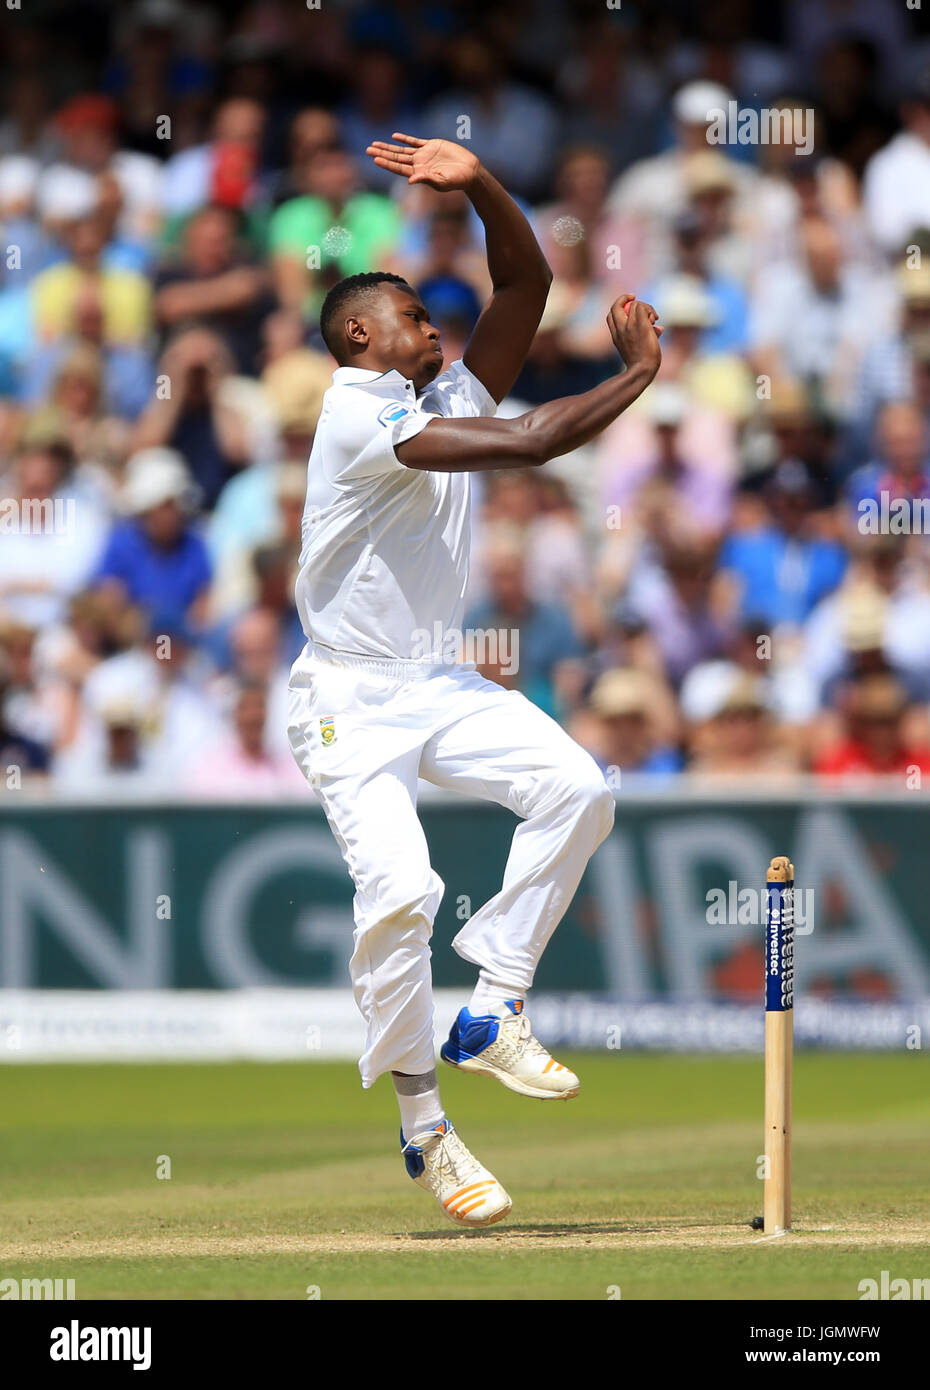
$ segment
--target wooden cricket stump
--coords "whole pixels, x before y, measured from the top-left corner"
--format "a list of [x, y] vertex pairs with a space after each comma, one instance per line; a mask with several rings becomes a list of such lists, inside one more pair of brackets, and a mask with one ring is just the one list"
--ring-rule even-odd
[[791, 1124], [792, 1102], [794, 973], [794, 866], [786, 856], [772, 858], [766, 876], [767, 890], [765, 992], [765, 1141], [766, 1175], [764, 1181], [764, 1233], [771, 1236], [785, 1233], [791, 1227]]

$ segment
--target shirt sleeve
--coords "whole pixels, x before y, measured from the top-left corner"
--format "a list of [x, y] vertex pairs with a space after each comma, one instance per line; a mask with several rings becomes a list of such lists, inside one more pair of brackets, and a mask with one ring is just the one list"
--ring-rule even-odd
[[331, 448], [327, 461], [332, 482], [337, 485], [407, 470], [394, 451], [400, 444], [420, 433], [439, 412], [425, 411], [401, 400], [375, 396], [350, 388], [334, 400], [329, 425], [329, 441]]

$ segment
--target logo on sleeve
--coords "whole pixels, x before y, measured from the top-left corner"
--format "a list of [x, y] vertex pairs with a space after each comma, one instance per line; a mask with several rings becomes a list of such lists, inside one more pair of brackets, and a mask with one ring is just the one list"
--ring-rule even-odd
[[384, 407], [377, 417], [379, 422], [385, 426], [395, 423], [411, 413], [407, 406], [399, 402], [392, 402]]
[[328, 746], [335, 742], [336, 738], [336, 733], [334, 725], [334, 716], [320, 718], [320, 729], [323, 744]]

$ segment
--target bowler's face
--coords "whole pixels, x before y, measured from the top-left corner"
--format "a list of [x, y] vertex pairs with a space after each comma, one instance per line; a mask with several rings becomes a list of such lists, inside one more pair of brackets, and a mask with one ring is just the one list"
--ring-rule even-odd
[[413, 382], [419, 393], [441, 372], [443, 358], [438, 329], [431, 323], [425, 306], [412, 289], [388, 283], [369, 310], [366, 305], [365, 324], [370, 334], [371, 358], [386, 370], [394, 369]]

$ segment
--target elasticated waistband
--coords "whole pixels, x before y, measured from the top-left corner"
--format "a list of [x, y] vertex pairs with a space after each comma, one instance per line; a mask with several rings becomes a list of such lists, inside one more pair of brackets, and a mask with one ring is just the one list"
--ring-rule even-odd
[[303, 656], [330, 665], [369, 672], [390, 679], [409, 680], [425, 680], [448, 669], [447, 665], [431, 661], [417, 660], [380, 660], [359, 654], [333, 650], [316, 644], [307, 646]]

